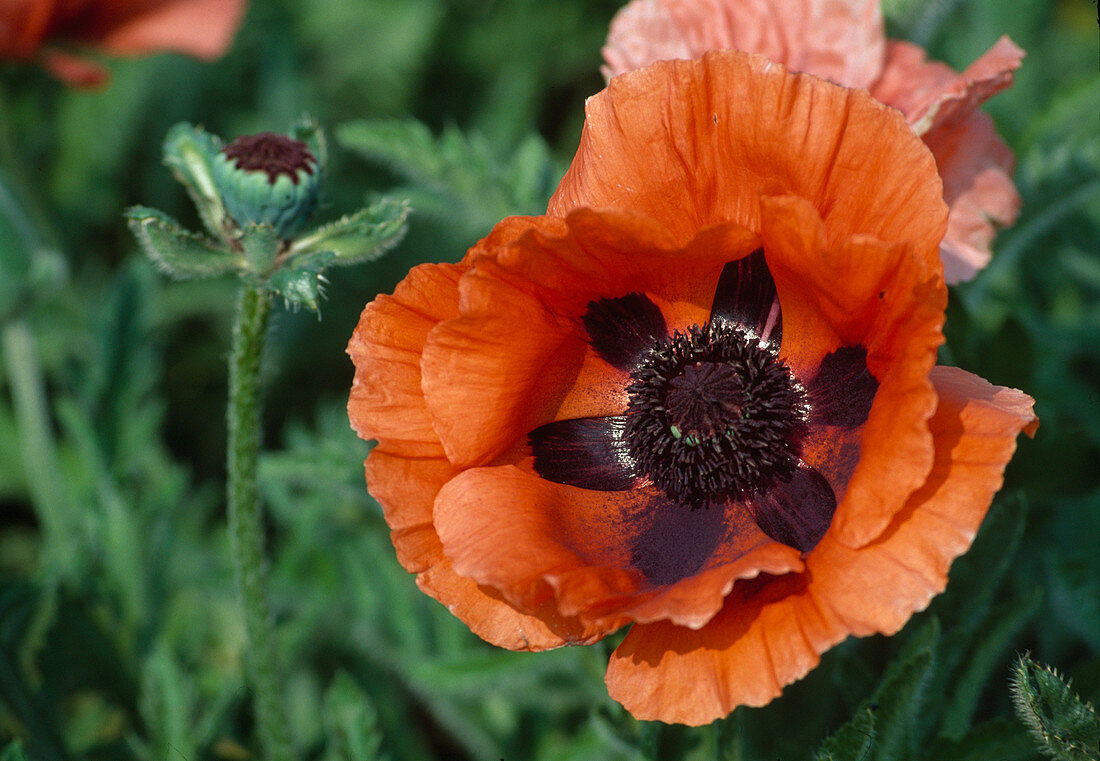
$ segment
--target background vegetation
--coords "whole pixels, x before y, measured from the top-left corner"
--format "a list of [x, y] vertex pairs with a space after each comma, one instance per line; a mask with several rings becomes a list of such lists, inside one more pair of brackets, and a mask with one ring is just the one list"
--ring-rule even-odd
[[[198, 228], [189, 200], [160, 163], [161, 142], [171, 124], [190, 120], [224, 136], [285, 128], [307, 111], [330, 130], [330, 163], [319, 220], [359, 208], [365, 195], [403, 185], [416, 210], [405, 243], [379, 262], [335, 272], [321, 314], [277, 312], [270, 335], [261, 485], [269, 512], [272, 591], [293, 733], [304, 758], [313, 759], [781, 759], [1032, 759], [1044, 749], [1082, 760], [1098, 750], [1058, 745], [1056, 720], [1043, 721], [1042, 699], [1059, 711], [1057, 688], [1016, 659], [1022, 651], [1074, 678], [1074, 691], [1095, 703], [1100, 699], [1100, 88], [1095, 2], [1077, 0], [893, 0], [886, 5], [891, 33], [927, 45], [932, 56], [961, 69], [1005, 32], [1029, 52], [1014, 87], [987, 106], [1018, 158], [1017, 182], [1025, 203], [1019, 223], [998, 237], [994, 262], [975, 282], [952, 289], [943, 360], [1035, 395], [1042, 426], [1035, 441], [1024, 440], [974, 550], [956, 564], [948, 591], [895, 638], [853, 639], [825, 655], [821, 667], [765, 709], [740, 709], [724, 722], [696, 730], [636, 722], [608, 697], [601, 677], [614, 642], [535, 655], [494, 650], [422, 593], [395, 560], [380, 512], [364, 488], [361, 464], [369, 448], [351, 433], [343, 410], [353, 370], [343, 351], [363, 305], [420, 261], [455, 261], [503, 215], [540, 212], [577, 145], [585, 98], [602, 87], [599, 52], [616, 0], [256, 0], [229, 55], [212, 65], [168, 55], [112, 63], [112, 84], [95, 93], [68, 90], [32, 68], [0, 68], [0, 505], [0, 759], [18, 758], [14, 737], [31, 761], [249, 758], [255, 748], [224, 522], [225, 363], [234, 281], [170, 282], [139, 256], [121, 214], [131, 203], [153, 205]], [[1020, 700], [1042, 742], [1014, 715], [1010, 687], [1014, 669], [1034, 701]]]

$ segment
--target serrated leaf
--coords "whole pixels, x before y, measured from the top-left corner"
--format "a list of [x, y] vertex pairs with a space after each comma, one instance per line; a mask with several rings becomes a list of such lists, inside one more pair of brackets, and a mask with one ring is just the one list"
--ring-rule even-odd
[[344, 147], [374, 162], [387, 166], [410, 181], [410, 186], [402, 189], [418, 211], [438, 217], [470, 239], [484, 235], [502, 217], [519, 214], [537, 214], [543, 211], [558, 173], [542, 137], [532, 132], [514, 151], [502, 152], [476, 133], [465, 134], [454, 128], [447, 128], [436, 138], [425, 125], [413, 120], [379, 120], [348, 123], [337, 129], [337, 139]]
[[345, 671], [339, 671], [324, 696], [324, 724], [327, 737], [327, 761], [378, 761], [381, 741], [379, 733], [377, 712], [365, 691]]
[[825, 740], [815, 756], [815, 761], [863, 761], [868, 758], [874, 742], [875, 734], [874, 728], [875, 722], [873, 713], [870, 708], [860, 708], [853, 718]]
[[1071, 686], [1052, 669], [1040, 665], [1023, 654], [1014, 669], [1011, 687], [1017, 714], [1030, 731], [1043, 753], [1059, 761], [1093, 761], [1100, 756], [1100, 720], [1091, 704], [1081, 701], [1073, 692]]
[[164, 146], [164, 163], [171, 168], [175, 177], [187, 190], [209, 232], [222, 240], [227, 240], [228, 215], [214, 182], [212, 164], [213, 159], [221, 147], [219, 139], [202, 129], [187, 123], [180, 123], [173, 126], [166, 135]]
[[938, 621], [933, 618], [916, 632], [893, 663], [888, 667], [882, 681], [871, 698], [871, 705], [875, 711], [876, 725], [875, 760], [880, 761], [891, 761], [910, 757], [918, 741], [918, 720], [921, 716], [923, 699], [934, 662], [940, 631]]
[[411, 209], [407, 201], [385, 198], [355, 213], [323, 226], [295, 241], [290, 250], [288, 262], [291, 266], [298, 266], [299, 257], [328, 252], [333, 255], [331, 263], [337, 265], [349, 265], [376, 259], [400, 243], [407, 230], [407, 219]]
[[917, 741], [917, 720], [920, 715], [923, 696], [934, 661], [935, 650], [939, 639], [939, 623], [934, 618], [915, 632], [889, 667], [873, 694], [859, 706], [851, 721], [824, 742], [815, 758], [819, 761], [873, 758], [877, 761], [890, 761], [909, 757]]
[[155, 209], [139, 206], [129, 208], [126, 214], [130, 228], [144, 253], [163, 271], [177, 278], [210, 277], [241, 270], [245, 262], [240, 256], [223, 249], [202, 235], [188, 231], [171, 218]]

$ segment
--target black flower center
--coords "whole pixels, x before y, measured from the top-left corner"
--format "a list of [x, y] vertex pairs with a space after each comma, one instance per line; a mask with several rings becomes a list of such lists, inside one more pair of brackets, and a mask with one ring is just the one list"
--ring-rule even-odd
[[789, 480], [797, 467], [809, 417], [804, 390], [769, 346], [763, 347], [742, 329], [722, 321], [664, 337], [642, 358], [631, 376], [625, 435], [627, 447], [638, 468], [671, 498], [694, 508], [731, 499], [742, 500], [764, 492], [779, 481]]
[[279, 174], [286, 174], [296, 185], [299, 181], [298, 170], [305, 170], [307, 174], [312, 174], [317, 161], [305, 143], [276, 133], [264, 132], [239, 137], [223, 148], [222, 153], [233, 162], [236, 168], [246, 171], [266, 171], [270, 183], [274, 184]]
[[736, 505], [741, 505], [766, 536], [808, 553], [828, 531], [841, 493], [858, 462], [861, 431], [878, 389], [863, 346], [842, 346], [825, 355], [815, 372], [798, 379], [778, 357], [783, 334], [782, 311], [763, 249], [722, 267], [707, 325], [670, 333], [661, 309], [644, 293], [592, 300], [580, 320], [594, 350], [614, 368], [629, 374], [627, 410], [619, 414], [552, 421], [529, 433], [535, 472], [551, 481], [585, 489], [612, 491], [638, 490], [646, 501], [632, 543], [633, 565], [655, 584], [669, 584], [698, 571], [730, 532], [737, 533]]

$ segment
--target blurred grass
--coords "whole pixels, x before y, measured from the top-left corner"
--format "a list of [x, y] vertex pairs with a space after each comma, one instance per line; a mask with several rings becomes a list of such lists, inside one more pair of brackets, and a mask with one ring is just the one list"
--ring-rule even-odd
[[[160, 142], [172, 123], [189, 120], [224, 135], [287, 127], [304, 111], [344, 136], [356, 123], [412, 118], [428, 125], [449, 179], [441, 188], [402, 171], [379, 147], [334, 148], [319, 220], [357, 208], [366, 194], [406, 184], [421, 203], [405, 242], [391, 256], [333, 277], [322, 315], [276, 313], [270, 344], [262, 483], [270, 514], [273, 591], [294, 732], [307, 759], [475, 759], [800, 758], [848, 747], [844, 735], [824, 746], [822, 740], [854, 716], [871, 695], [896, 709], [872, 714], [881, 743], [867, 757], [1034, 758], [1037, 751], [1012, 713], [1007, 681], [1016, 650], [1060, 667], [1084, 699], [1100, 700], [1100, 145], [1095, 5], [1081, 0], [892, 0], [886, 4], [891, 33], [921, 40], [935, 57], [961, 69], [1005, 32], [1029, 52], [1015, 86], [987, 106], [1016, 155], [1023, 210], [1017, 226], [999, 235], [992, 267], [951, 295], [944, 360], [1034, 395], [1043, 424], [1035, 441], [1024, 440], [976, 548], [954, 569], [950, 590], [897, 637], [846, 642], [773, 704], [698, 730], [634, 723], [607, 695], [601, 678], [612, 643], [534, 655], [495, 651], [422, 593], [396, 563], [379, 509], [362, 486], [366, 446], [349, 431], [343, 411], [352, 371], [343, 349], [364, 304], [419, 262], [456, 260], [500, 215], [536, 211], [573, 153], [583, 118], [583, 99], [600, 88], [599, 49], [617, 2], [502, 0], [368, 0], [254, 3], [230, 55], [209, 66], [175, 56], [112, 62], [113, 84], [98, 92], [67, 91], [34, 69], [0, 69], [0, 182], [20, 203], [37, 240], [0, 226], [0, 247], [31, 265], [0, 287], [4, 320], [20, 319], [33, 329], [50, 403], [48, 431], [57, 442], [56, 489], [64, 512], [63, 564], [46, 553], [47, 532], [34, 515], [9, 376], [0, 377], [0, 754], [10, 738], [20, 737], [28, 759], [230, 759], [247, 757], [253, 731], [241, 669], [242, 630], [233, 601], [222, 506], [225, 370], [233, 282], [168, 282], [139, 257], [120, 214], [132, 202], [153, 205], [194, 226], [194, 210], [160, 163]], [[361, 722], [378, 724], [381, 749], [353, 733]], [[923, 689], [913, 690], [890, 675], [918, 672]]]

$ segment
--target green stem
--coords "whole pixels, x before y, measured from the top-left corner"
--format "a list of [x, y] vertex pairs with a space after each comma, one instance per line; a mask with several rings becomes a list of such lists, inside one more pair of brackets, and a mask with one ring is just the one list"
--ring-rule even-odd
[[270, 761], [290, 761], [294, 758], [281, 691], [273, 623], [268, 602], [262, 521], [257, 482], [257, 467], [260, 442], [260, 371], [265, 331], [271, 307], [270, 297], [259, 287], [245, 281], [241, 287], [234, 330], [229, 379], [230, 386], [228, 416], [228, 517], [237, 584], [244, 608], [247, 653], [255, 695], [256, 720], [264, 757]]

